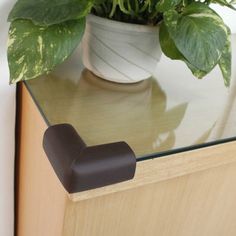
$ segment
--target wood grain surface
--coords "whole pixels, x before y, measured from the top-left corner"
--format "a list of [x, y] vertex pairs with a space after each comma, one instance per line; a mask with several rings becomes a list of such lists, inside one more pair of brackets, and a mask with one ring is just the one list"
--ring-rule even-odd
[[58, 236], [62, 235], [64, 216], [64, 212], [67, 200], [67, 195], [56, 176], [42, 148], [42, 137], [44, 132], [47, 127], [32, 99], [26, 88], [21, 85], [21, 107], [22, 111], [20, 131], [19, 135], [20, 147], [18, 158], [20, 158], [19, 163], [19, 174], [18, 178], [19, 182], [18, 190], [19, 188], [18, 209], [17, 236]]
[[20, 142], [19, 159], [19, 187], [17, 236], [156, 236], [236, 236], [236, 192], [235, 188], [236, 180], [236, 143], [232, 142], [168, 156], [140, 162], [138, 163], [136, 175], [133, 180], [111, 186], [69, 195], [65, 191], [56, 176], [42, 148], [42, 137], [47, 126], [26, 88], [23, 85], [21, 100], [21, 119], [19, 138]]

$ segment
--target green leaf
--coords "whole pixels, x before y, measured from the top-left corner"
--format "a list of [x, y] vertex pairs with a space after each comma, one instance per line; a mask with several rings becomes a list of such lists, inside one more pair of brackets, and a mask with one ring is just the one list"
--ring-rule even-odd
[[219, 66], [221, 70], [224, 80], [225, 86], [229, 87], [230, 86], [231, 74], [231, 62], [232, 58], [231, 47], [231, 42], [230, 35], [231, 33], [229, 28], [228, 27], [228, 32], [226, 45], [225, 46], [221, 57], [218, 63]]
[[209, 73], [201, 70], [200, 70], [191, 64], [187, 61], [185, 61], [186, 64], [191, 71], [193, 75], [199, 79], [201, 79]]
[[108, 0], [94, 0], [94, 5], [100, 5], [106, 2]]
[[69, 20], [78, 19], [85, 17], [90, 11], [93, 4], [93, 0], [18, 0], [9, 15], [8, 20], [12, 22], [17, 19], [27, 19], [33, 21], [34, 24], [43, 26], [47, 26], [64, 22]]
[[177, 48], [174, 42], [170, 36], [170, 35], [164, 22], [161, 23], [160, 28], [159, 37], [161, 48], [164, 54], [168, 57], [174, 60], [183, 60], [184, 58], [184, 57], [181, 53]]
[[176, 6], [182, 1], [180, 0], [160, 0], [156, 5], [156, 10], [159, 12], [164, 12], [174, 8]]
[[50, 71], [58, 64], [62, 63], [72, 52], [77, 46], [81, 40], [85, 27], [85, 19], [68, 21], [60, 24], [47, 27], [37, 26], [28, 20], [17, 20], [12, 22], [9, 30], [8, 53], [8, 60], [10, 71], [10, 82], [13, 83], [23, 80], [27, 80], [32, 79], [42, 74]]
[[227, 33], [226, 28], [221, 18], [212, 10], [206, 5], [201, 3], [195, 3], [188, 5], [182, 15], [178, 14], [175, 10], [171, 10], [165, 13], [164, 14], [164, 21], [167, 27], [167, 29], [176, 46], [178, 49], [190, 64], [200, 71], [209, 72], [213, 69], [218, 62], [224, 49], [227, 38]]
[[160, 33], [159, 35], [160, 43], [163, 53], [168, 57], [174, 60], [180, 60], [184, 61], [189, 68], [192, 72], [197, 78], [201, 78], [205, 76], [207, 73], [207, 72], [199, 70], [188, 62], [177, 48], [169, 33], [165, 24], [163, 22], [160, 27]]

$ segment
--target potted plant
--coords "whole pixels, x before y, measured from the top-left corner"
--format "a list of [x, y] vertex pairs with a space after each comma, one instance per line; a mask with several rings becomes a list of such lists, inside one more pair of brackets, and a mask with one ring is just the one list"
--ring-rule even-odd
[[10, 83], [36, 78], [43, 73], [48, 73], [57, 65], [61, 63], [73, 52], [83, 39], [84, 57], [84, 65], [95, 74], [106, 79], [118, 82], [135, 82], [150, 77], [157, 61], [160, 57], [160, 47], [165, 55], [174, 60], [182, 60], [197, 78], [202, 78], [218, 65], [221, 69], [225, 85], [229, 86], [231, 74], [231, 52], [230, 31], [218, 14], [210, 6], [210, 2], [233, 8], [232, 2], [225, 0], [206, 0], [202, 2], [194, 0], [50, 0], [18, 0], [9, 15], [8, 20], [12, 23], [9, 30], [8, 53], [8, 59], [10, 71]]

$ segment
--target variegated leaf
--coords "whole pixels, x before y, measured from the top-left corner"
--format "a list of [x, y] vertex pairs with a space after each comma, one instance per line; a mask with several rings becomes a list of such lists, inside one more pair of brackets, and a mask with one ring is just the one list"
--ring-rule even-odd
[[9, 15], [8, 20], [13, 21], [17, 19], [27, 19], [32, 20], [34, 24], [44, 26], [61, 23], [69, 20], [78, 19], [85, 17], [90, 11], [93, 4], [93, 0], [18, 0]]
[[85, 19], [68, 21], [60, 24], [47, 27], [37, 26], [28, 20], [17, 20], [12, 22], [9, 30], [8, 53], [8, 59], [10, 71], [10, 82], [13, 83], [23, 80], [27, 80], [32, 79], [42, 74], [50, 71], [58, 64], [62, 63], [72, 52], [77, 46], [82, 38], [85, 27]]
[[175, 10], [170, 10], [164, 14], [164, 20], [168, 31], [176, 46], [181, 53], [192, 66], [201, 71], [208, 72], [212, 70], [218, 62], [220, 58], [226, 42], [227, 38], [227, 31], [225, 26], [221, 18], [212, 10], [206, 5], [201, 3], [193, 3], [186, 7], [182, 15], [178, 14]]
[[200, 70], [191, 64], [186, 60], [185, 61], [185, 62], [188, 67], [191, 71], [194, 76], [199, 79], [201, 79], [209, 73], [210, 72], [207, 72]]
[[163, 53], [168, 57], [174, 60], [180, 60], [184, 61], [191, 71], [192, 71], [193, 75], [200, 79], [200, 78], [204, 77], [207, 73], [207, 72], [199, 70], [188, 62], [187, 60], [176, 47], [174, 42], [170, 36], [170, 35], [164, 23], [162, 23], [160, 27], [160, 35], [159, 33], [160, 39], [160, 43]]
[[171, 38], [166, 26], [164, 22], [163, 21], [160, 27], [159, 37], [161, 48], [165, 55], [170, 58], [174, 60], [183, 60], [184, 58], [184, 57], [177, 48], [172, 38]]
[[231, 40], [230, 35], [231, 33], [229, 28], [228, 27], [228, 32], [226, 45], [225, 46], [221, 57], [218, 63], [222, 73], [224, 80], [225, 86], [229, 87], [228, 86], [230, 85], [231, 75], [232, 58], [231, 47]]
[[182, 1], [180, 0], [161, 0], [157, 2], [156, 6], [156, 10], [159, 12], [164, 12], [174, 8], [175, 7]]

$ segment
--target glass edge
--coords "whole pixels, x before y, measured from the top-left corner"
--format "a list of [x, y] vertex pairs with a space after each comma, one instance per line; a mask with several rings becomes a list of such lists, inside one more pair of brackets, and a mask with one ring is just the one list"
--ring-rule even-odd
[[46, 116], [38, 103], [37, 100], [34, 95], [32, 91], [31, 90], [30, 85], [27, 84], [27, 81], [23, 81], [23, 83], [26, 87], [32, 98], [36, 106], [43, 118], [48, 127], [51, 125], [49, 121], [46, 117]]
[[182, 147], [171, 150], [164, 151], [156, 153], [153, 153], [149, 155], [144, 155], [136, 158], [138, 162], [153, 159], [167, 156], [180, 153], [196, 150], [203, 148], [212, 147], [217, 145], [231, 142], [236, 141], [236, 137], [229, 137], [231, 138], [226, 138], [214, 141], [212, 141], [205, 143], [193, 145], [185, 147]]

